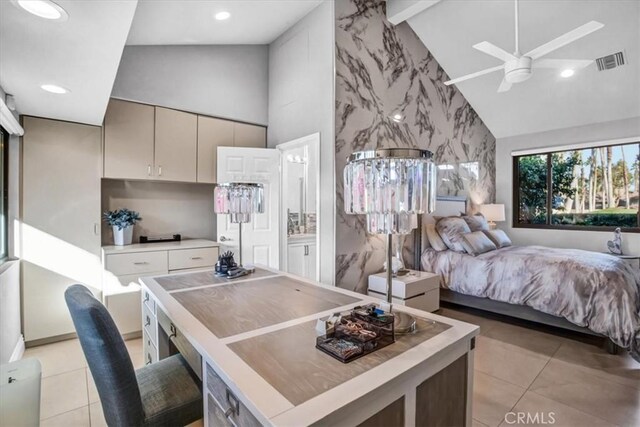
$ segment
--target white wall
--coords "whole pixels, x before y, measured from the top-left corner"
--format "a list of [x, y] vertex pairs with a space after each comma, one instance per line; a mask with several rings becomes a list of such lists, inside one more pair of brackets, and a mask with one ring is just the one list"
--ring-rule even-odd
[[[138, 242], [140, 235], [152, 236], [181, 234], [183, 239], [190, 238], [198, 238], [215, 239], [215, 216], [213, 212], [213, 186], [205, 184], [173, 183], [114, 180], [102, 179], [102, 211], [126, 208], [139, 212], [143, 220], [134, 227], [134, 243]], [[102, 239], [102, 245], [109, 245], [113, 244], [112, 232], [103, 222]]]
[[264, 45], [223, 45], [209, 46], [127, 46], [124, 50], [111, 97], [158, 105], [223, 118], [263, 125], [267, 125], [268, 73], [268, 47]]
[[318, 132], [320, 133], [320, 193], [319, 232], [320, 236], [321, 282], [333, 285], [334, 278], [335, 240], [334, 223], [335, 219], [334, 154], [335, 147], [334, 122], [334, 6], [332, 1], [325, 1], [294, 26], [282, 35], [269, 46], [269, 116], [267, 140], [268, 148], [273, 146]]
[[[516, 150], [540, 148], [551, 148], [562, 145], [591, 142], [612, 140], [631, 137], [640, 137], [640, 117], [635, 118], [537, 133], [498, 139], [496, 145], [496, 195], [497, 203], [505, 203], [507, 222], [497, 225], [506, 231], [515, 243], [519, 245], [541, 245], [553, 247], [574, 248], [597, 251], [605, 251], [607, 241], [612, 239], [614, 233], [586, 231], [529, 229], [512, 227], [512, 209], [513, 173], [511, 152]], [[640, 233], [623, 233], [623, 251], [627, 253], [640, 253]]]

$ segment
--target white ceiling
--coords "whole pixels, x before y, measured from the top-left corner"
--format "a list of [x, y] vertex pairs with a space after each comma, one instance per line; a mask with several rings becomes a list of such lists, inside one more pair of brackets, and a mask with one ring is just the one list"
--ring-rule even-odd
[[[140, 0], [127, 42], [128, 45], [174, 45], [197, 44], [269, 44], [285, 31], [320, 4], [323, 0], [261, 0], [241, 1], [153, 0]], [[231, 12], [231, 17], [224, 21], [217, 21], [213, 16], [220, 11]]]
[[[564, 59], [593, 59], [625, 49], [628, 63], [622, 67], [598, 73], [595, 63], [577, 72], [572, 78], [562, 79], [557, 71], [537, 68], [528, 81], [514, 85], [510, 91], [503, 93], [496, 92], [503, 75], [499, 71], [456, 85], [491, 131], [497, 138], [640, 116], [640, 2], [635, 0], [526, 0], [520, 2], [520, 50], [526, 52], [562, 34], [592, 20], [604, 23], [604, 28], [544, 57]], [[514, 49], [514, 7], [512, 1], [444, 0], [408, 20], [410, 25], [449, 76], [453, 78], [501, 64], [499, 60], [473, 49], [472, 45], [486, 40], [511, 53]]]
[[[0, 5], [0, 84], [7, 93], [14, 95], [18, 112], [24, 114], [98, 125], [101, 124], [136, 7], [136, 0], [97, 0], [91, 1], [55, 0], [70, 16], [65, 22], [46, 20], [27, 13], [7, 0], [1, 0]], [[44, 92], [39, 86], [45, 83], [51, 83], [68, 88], [71, 92], [62, 96]]]

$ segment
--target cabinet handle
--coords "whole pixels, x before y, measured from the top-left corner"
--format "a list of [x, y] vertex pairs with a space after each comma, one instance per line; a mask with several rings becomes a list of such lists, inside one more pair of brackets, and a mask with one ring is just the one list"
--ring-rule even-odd
[[231, 393], [229, 389], [226, 389], [226, 398], [228, 405], [229, 403], [229, 407], [225, 412], [225, 417], [228, 418], [231, 416], [239, 416], [239, 411], [240, 407], [239, 402], [235, 396]]
[[177, 331], [175, 325], [171, 324], [170, 326], [170, 330], [171, 334], [168, 338], [177, 337]]
[[152, 172], [152, 168], [150, 163], [148, 166], [148, 176], [151, 176]]
[[134, 265], [146, 265], [149, 263], [147, 262], [141, 261], [143, 262], [134, 262]]
[[158, 176], [162, 176], [162, 165], [159, 165], [158, 170]]
[[309, 249], [308, 245], [305, 245], [304, 248], [304, 255], [307, 256], [309, 255]]
[[147, 355], [147, 360], [146, 365], [150, 365], [152, 362], [152, 358], [149, 352]]
[[195, 256], [197, 257], [192, 257], [189, 259], [194, 260], [200, 260], [203, 258], [199, 256]]
[[149, 302], [150, 298], [149, 294], [145, 292], [145, 297], [144, 302]]
[[150, 316], [146, 316], [146, 319], [145, 326], [150, 326], [151, 321], [149, 317]]

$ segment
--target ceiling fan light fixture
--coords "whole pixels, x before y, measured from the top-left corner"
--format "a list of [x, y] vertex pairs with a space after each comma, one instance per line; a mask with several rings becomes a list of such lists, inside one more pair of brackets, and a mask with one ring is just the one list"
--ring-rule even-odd
[[576, 72], [572, 69], [564, 69], [560, 74], [561, 77], [566, 78], [572, 77], [575, 73]]
[[532, 61], [530, 57], [523, 56], [510, 61], [505, 64], [505, 80], [510, 83], [517, 83], [522, 82], [530, 78], [532, 74]]

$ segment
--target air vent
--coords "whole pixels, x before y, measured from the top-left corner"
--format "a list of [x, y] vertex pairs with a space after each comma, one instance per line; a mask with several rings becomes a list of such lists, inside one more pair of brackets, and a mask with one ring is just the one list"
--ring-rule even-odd
[[625, 59], [623, 51], [612, 54], [596, 59], [597, 66], [599, 71], [603, 71], [615, 68], [621, 66], [625, 64]]

